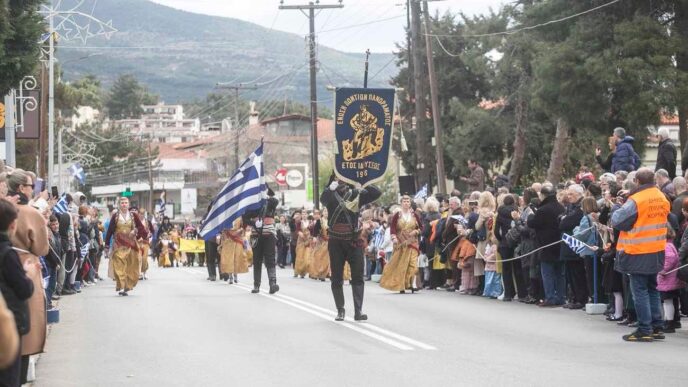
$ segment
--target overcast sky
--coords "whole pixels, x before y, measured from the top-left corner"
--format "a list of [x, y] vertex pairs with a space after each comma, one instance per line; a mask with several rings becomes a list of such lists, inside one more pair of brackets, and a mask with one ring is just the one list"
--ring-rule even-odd
[[[391, 52], [395, 47], [395, 43], [403, 40], [406, 21], [405, 0], [343, 0], [344, 9], [323, 10], [316, 19], [316, 31], [322, 31], [318, 36], [319, 43], [342, 51], [355, 52], [363, 52], [368, 48], [375, 52]], [[151, 0], [158, 3], [192, 12], [236, 18], [256, 23], [269, 28], [306, 35], [308, 31], [307, 18], [297, 10], [278, 10], [280, 0]], [[453, 13], [480, 14], [489, 12], [490, 7], [495, 9], [507, 0], [447, 0], [430, 3], [431, 12], [438, 10], [442, 13], [448, 11]], [[328, 32], [327, 30], [370, 22], [389, 18], [393, 19], [371, 24]], [[284, 0], [285, 5], [307, 4], [309, 0]], [[338, 0], [321, 0], [321, 4], [336, 4]]]

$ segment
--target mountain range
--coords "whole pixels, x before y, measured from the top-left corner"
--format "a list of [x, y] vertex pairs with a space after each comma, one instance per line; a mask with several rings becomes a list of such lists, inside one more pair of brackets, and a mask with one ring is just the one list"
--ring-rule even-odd
[[[269, 29], [256, 24], [235, 19], [197, 14], [175, 9], [145, 0], [99, 0], [91, 15], [105, 22], [112, 21], [111, 26], [117, 30], [108, 40], [97, 32], [109, 32], [110, 24], [100, 25], [85, 18], [74, 18], [75, 24], [63, 24], [62, 34], [66, 36], [58, 45], [57, 57], [62, 64], [65, 80], [74, 80], [88, 74], [96, 75], [107, 88], [121, 74], [133, 74], [154, 93], [167, 103], [182, 102], [201, 99], [211, 92], [217, 92], [217, 82], [253, 82], [258, 84], [257, 90], [241, 92], [244, 97], [261, 100], [289, 99], [306, 103], [309, 99], [308, 42], [303, 36]], [[318, 46], [318, 100], [327, 105], [332, 98], [325, 86], [362, 86], [365, 53], [344, 53], [333, 48]], [[397, 73], [396, 62], [392, 54], [372, 54], [370, 59], [371, 87], [389, 86], [389, 80]], [[84, 36], [92, 36], [85, 42]]]

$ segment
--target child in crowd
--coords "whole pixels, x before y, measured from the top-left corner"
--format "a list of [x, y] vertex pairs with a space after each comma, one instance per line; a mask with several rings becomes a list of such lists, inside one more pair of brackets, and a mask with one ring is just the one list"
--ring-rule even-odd
[[495, 300], [502, 292], [501, 274], [497, 272], [496, 264], [497, 260], [497, 250], [498, 242], [493, 233], [490, 232], [486, 247], [484, 260], [485, 262], [485, 286], [483, 294], [484, 297], [488, 297]]
[[675, 237], [675, 233], [672, 227], [668, 225], [667, 230], [667, 241], [665, 249], [665, 257], [663, 269], [657, 276], [657, 288], [660, 292], [665, 316], [665, 333], [675, 333], [676, 328], [681, 328], [679, 308], [679, 302], [680, 290], [686, 287], [686, 284], [677, 277], [677, 272], [667, 273], [679, 267], [679, 254], [673, 242]]

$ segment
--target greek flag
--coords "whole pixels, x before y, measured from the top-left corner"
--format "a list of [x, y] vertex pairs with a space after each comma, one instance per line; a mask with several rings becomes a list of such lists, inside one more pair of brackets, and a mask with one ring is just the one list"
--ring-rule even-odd
[[85, 179], [86, 175], [83, 168], [80, 163], [75, 163], [75, 164], [68, 168], [70, 172], [72, 177], [78, 179], [81, 184], [84, 184]]
[[166, 204], [165, 191], [163, 191], [160, 196], [159, 203], [159, 209], [158, 213], [164, 216], [166, 211]]
[[428, 187], [426, 183], [415, 195], [414, 199], [427, 199], [428, 193]]
[[562, 236], [562, 241], [572, 250], [577, 254], [581, 254], [583, 252], [587, 249], [589, 249], [588, 245], [572, 236], [565, 233]]
[[56, 204], [53, 209], [53, 212], [58, 215], [61, 214], [68, 212], [68, 205], [65, 194], [64, 193]]
[[234, 221], [247, 211], [260, 209], [263, 205], [267, 190], [264, 177], [263, 162], [263, 146], [262, 141], [260, 146], [245, 160], [217, 196], [213, 199], [210, 210], [203, 221], [200, 235], [207, 241], [213, 238], [225, 228], [231, 228]]

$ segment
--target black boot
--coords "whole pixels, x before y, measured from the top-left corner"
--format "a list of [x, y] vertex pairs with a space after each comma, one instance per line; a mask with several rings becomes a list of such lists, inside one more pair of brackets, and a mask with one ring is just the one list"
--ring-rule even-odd
[[331, 283], [331, 288], [335, 304], [337, 310], [344, 310], [345, 302], [344, 294], [342, 285], [336, 285], [335, 283]]
[[337, 317], [336, 315], [335, 321], [344, 321], [345, 319], [345, 312], [344, 308], [340, 308], [342, 309], [338, 309], [338, 310]]
[[267, 272], [269, 279], [269, 287], [270, 289], [268, 293], [273, 294], [279, 291], [280, 289], [276, 279], [276, 270], [274, 266], [270, 268], [267, 268]]
[[356, 284], [352, 286], [352, 290], [354, 302], [355, 314], [354, 319], [357, 321], [363, 321], [367, 320], [367, 315], [362, 313], [362, 307], [364, 295], [364, 284]]
[[254, 284], [254, 287], [251, 292], [252, 293], [254, 294], [259, 293], [260, 289], [260, 283], [256, 283], [258, 284]]

